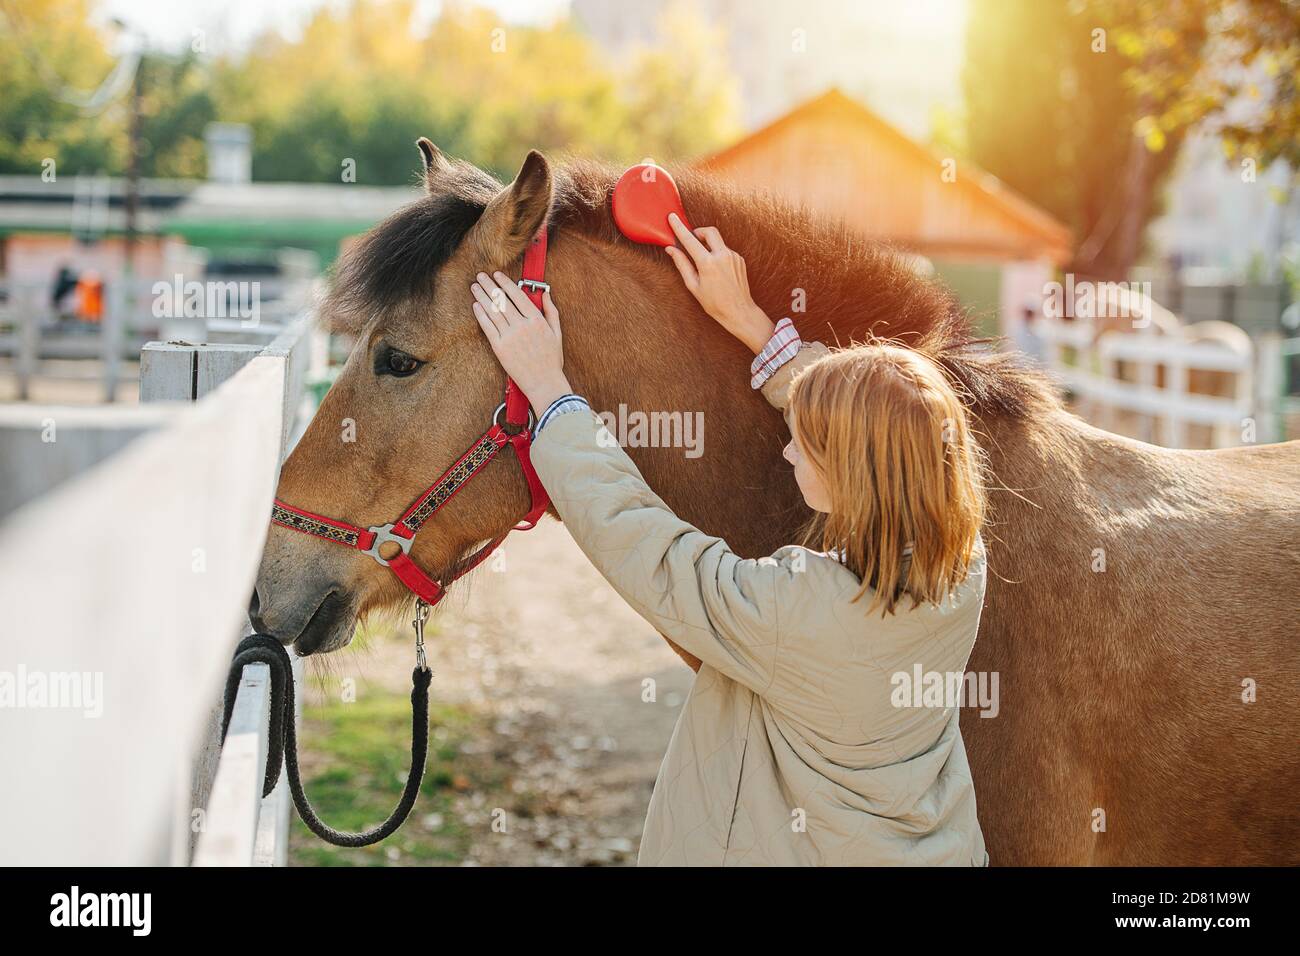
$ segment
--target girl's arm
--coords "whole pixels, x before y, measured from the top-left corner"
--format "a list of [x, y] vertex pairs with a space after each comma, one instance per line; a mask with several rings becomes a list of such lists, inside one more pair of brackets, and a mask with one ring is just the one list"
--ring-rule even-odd
[[786, 318], [775, 324], [752, 299], [748, 285], [746, 263], [741, 255], [727, 246], [718, 230], [710, 226], [690, 231], [675, 213], [668, 220], [682, 248], [670, 247], [664, 249], [677, 267], [685, 285], [709, 315], [757, 355], [751, 367], [751, 382], [777, 410], [786, 410], [790, 382], [805, 366], [830, 353], [821, 342], [802, 342], [790, 319]]
[[815, 361], [830, 354], [829, 347], [818, 341], [806, 342], [799, 340], [798, 349], [790, 359], [782, 363], [761, 385], [761, 392], [768, 402], [783, 413], [787, 408], [790, 385], [799, 372]]
[[531, 452], [532, 463], [575, 541], [620, 594], [671, 642], [759, 693], [774, 682], [779, 619], [793, 614], [808, 576], [805, 567], [792, 567], [792, 557], [743, 560], [722, 539], [705, 534], [677, 516], [651, 489], [616, 440], [571, 388], [563, 372], [558, 312], [547, 294], [542, 312], [502, 273], [493, 279], [481, 273], [472, 287], [474, 314], [505, 369], [529, 398], [540, 420]]
[[758, 693], [765, 693], [776, 677], [780, 621], [798, 616], [802, 590], [812, 576], [804, 562], [795, 567], [792, 552], [759, 559], [742, 559], [720, 538], [707, 534], [682, 519], [648, 486], [634, 463], [595, 414], [587, 410], [552, 414], [532, 446], [531, 460], [569, 532], [591, 561], [621, 596], [670, 642]]

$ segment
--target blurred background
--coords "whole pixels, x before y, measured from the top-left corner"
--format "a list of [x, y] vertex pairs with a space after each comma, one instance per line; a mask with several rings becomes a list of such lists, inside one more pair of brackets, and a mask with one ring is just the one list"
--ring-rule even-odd
[[[417, 135], [508, 180], [528, 149], [702, 165], [753, 187], [771, 190], [913, 252], [960, 296], [984, 328], [1059, 365], [1090, 413], [1147, 439], [1197, 447], [1233, 443], [1222, 421], [1201, 416], [1172, 428], [1139, 402], [1102, 401], [1128, 380], [1238, 398], [1270, 438], [1286, 434], [1285, 408], [1256, 393], [1289, 395], [1290, 363], [1267, 341], [1264, 368], [1254, 358], [1262, 337], [1297, 333], [1292, 291], [1300, 277], [1296, 70], [1300, 13], [1294, 0], [923, 0], [913, 3], [538, 0], [480, 4], [407, 0], [295, 0], [273, 5], [182, 0], [4, 0], [0, 5], [0, 330], [0, 397], [131, 398], [138, 344], [162, 331], [136, 303], [160, 276], [256, 278], [285, 311], [349, 240], [410, 198]], [[1185, 326], [1209, 321], [1190, 336], [1253, 355], [1242, 371], [1191, 368], [1190, 383], [1164, 382], [1167, 369], [1129, 360], [1133, 342], [1087, 358], [1102, 331], [1127, 331], [1102, 314], [1088, 331], [1062, 327], [1034, 336], [1046, 284], [1069, 275], [1077, 282], [1130, 281], [1149, 298], [1155, 332], [1187, 339]], [[105, 358], [96, 338], [106, 316], [121, 342], [106, 370], [74, 360]]]
[[[0, 485], [0, 518], [111, 453], [121, 442], [95, 440], [46, 467], [30, 443], [48, 408], [197, 396], [150, 385], [145, 343], [273, 344], [309, 306], [332, 262], [363, 231], [416, 196], [418, 135], [508, 181], [528, 150], [695, 166], [784, 198], [899, 248], [920, 271], [951, 287], [983, 331], [1033, 355], [1059, 377], [1075, 410], [1100, 426], [1164, 445], [1204, 449], [1300, 437], [1300, 4], [1294, 0], [799, 0], [497, 0], [478, 3], [395, 0], [0, 0]], [[491, 581], [438, 620], [448, 639], [434, 691], [442, 698], [422, 820], [385, 846], [363, 852], [328, 849], [296, 830], [291, 858], [298, 863], [618, 863], [633, 860], [644, 804], [689, 676], [553, 527], [510, 558], [566, 568], [567, 598], [539, 589], [523, 619], [502, 620]], [[303, 758], [327, 819], [344, 827], [372, 822], [401, 788], [409, 648], [401, 628], [363, 636], [360, 652], [313, 674]], [[315, 342], [305, 392], [319, 399], [348, 344]], [[629, 712], [644, 673], [656, 673], [667, 707]], [[344, 702], [337, 688], [356, 669], [366, 692]], [[513, 831], [492, 826], [502, 807], [520, 823]]]

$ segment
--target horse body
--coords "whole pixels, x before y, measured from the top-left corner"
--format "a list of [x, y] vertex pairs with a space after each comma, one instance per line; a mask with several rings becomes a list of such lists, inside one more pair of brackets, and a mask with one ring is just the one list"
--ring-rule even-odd
[[[987, 607], [969, 670], [999, 674], [999, 713], [990, 719], [969, 708], [961, 718], [987, 844], [994, 864], [1134, 864], [1299, 862], [1300, 674], [1295, 585], [1300, 576], [1300, 443], [1211, 453], [1163, 450], [1096, 430], [1065, 411], [1041, 372], [969, 338], [969, 324], [945, 290], [920, 278], [892, 252], [776, 203], [743, 196], [689, 172], [677, 178], [694, 221], [716, 225], [747, 260], [755, 299], [771, 315], [792, 314], [803, 336], [841, 344], [876, 332], [925, 349], [949, 370], [969, 398], [994, 474]], [[689, 458], [680, 447], [627, 447], [648, 482], [679, 515], [752, 557], [795, 541], [808, 514], [780, 450], [788, 439], [783, 419], [747, 383], [748, 352], [702, 313], [661, 251], [632, 246], [616, 234], [607, 206], [616, 171], [579, 163], [555, 172], [535, 153], [504, 190], [474, 168], [448, 160], [425, 142], [427, 206], [381, 224], [344, 262], [326, 312], [333, 324], [358, 336], [358, 348], [283, 471], [278, 496], [304, 508], [363, 524], [388, 522], [481, 431], [506, 381], [469, 311], [468, 285], [476, 271], [516, 267], [527, 240], [549, 214], [552, 230], [547, 276], [561, 311], [568, 377], [597, 410], [702, 413], [704, 454]], [[406, 598], [398, 585], [368, 558], [274, 527], [259, 577], [254, 618], [303, 652], [330, 650], [348, 641], [356, 615]], [[476, 544], [508, 528], [527, 508], [526, 486], [512, 457], [503, 453], [421, 533], [411, 555], [432, 573], [448, 570]], [[391, 340], [430, 363], [418, 376], [398, 382], [373, 375], [373, 352]], [[340, 447], [339, 422], [357, 422], [357, 443]], [[1257, 703], [1243, 703], [1243, 680], [1258, 685]]]
[[[992, 467], [1001, 484], [1019, 493], [998, 495], [987, 607], [969, 670], [999, 673], [1001, 708], [993, 720], [966, 709], [961, 720], [991, 859], [1002, 864], [1198, 865], [1295, 862], [1300, 854], [1300, 814], [1290, 794], [1300, 782], [1300, 755], [1293, 744], [1300, 727], [1291, 704], [1300, 685], [1294, 587], [1300, 539], [1300, 448], [1295, 444], [1218, 452], [1191, 452], [1162, 449], [1102, 432], [1062, 412], [1039, 424], [990, 428]], [[1243, 703], [1246, 680], [1258, 685], [1258, 701]]]

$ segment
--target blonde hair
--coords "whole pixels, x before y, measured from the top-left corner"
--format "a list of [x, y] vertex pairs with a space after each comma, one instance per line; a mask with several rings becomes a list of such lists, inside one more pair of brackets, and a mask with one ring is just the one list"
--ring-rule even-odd
[[862, 579], [862, 587], [852, 600], [856, 603], [870, 587], [875, 591], [867, 612], [880, 608], [882, 615], [894, 613], [903, 593], [911, 595], [913, 609], [923, 602], [939, 603], [965, 579], [986, 510], [983, 453], [972, 433], [966, 410], [943, 370], [924, 354], [888, 341], [877, 340], [837, 350], [798, 373], [790, 388], [788, 414], [804, 454], [820, 474], [830, 495], [830, 513], [818, 513], [804, 530], [803, 545], [838, 551], [845, 565]]

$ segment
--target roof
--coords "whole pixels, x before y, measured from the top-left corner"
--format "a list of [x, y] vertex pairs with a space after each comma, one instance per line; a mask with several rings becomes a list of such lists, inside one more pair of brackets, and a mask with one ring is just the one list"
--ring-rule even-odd
[[[204, 181], [141, 179], [136, 227], [141, 234], [178, 234], [190, 239], [202, 235], [233, 237], [241, 235], [290, 240], [296, 237], [336, 240], [361, 232], [419, 196], [416, 187], [378, 187], [341, 183], [259, 183], [227, 184]], [[119, 177], [65, 177], [47, 183], [38, 176], [0, 176], [0, 234], [21, 231], [124, 233], [126, 180]]]
[[[19, 230], [60, 232], [85, 231], [123, 233], [126, 227], [126, 180], [121, 178], [78, 176], [64, 176], [48, 182], [38, 175], [0, 175], [0, 234]], [[140, 184], [137, 212], [137, 230], [146, 234], [158, 232], [164, 222], [196, 186], [196, 182], [180, 180], [143, 179]]]
[[[857, 231], [930, 256], [993, 260], [1046, 259], [1061, 265], [1072, 257], [1071, 231], [1056, 219], [968, 160], [942, 157], [912, 139], [859, 102], [832, 88], [728, 147], [697, 162], [695, 166], [841, 219]], [[947, 181], [940, 175], [947, 167], [955, 170], [955, 180]]]
[[232, 184], [202, 182], [190, 193], [186, 202], [178, 208], [174, 223], [286, 220], [363, 224], [366, 229], [402, 206], [419, 198], [420, 192], [414, 187], [380, 187], [343, 183], [254, 183]]
[[257, 183], [229, 184], [206, 182], [199, 185], [164, 227], [166, 232], [182, 237], [188, 244], [213, 248], [226, 248], [250, 245], [267, 246], [297, 246], [336, 251], [343, 240], [363, 232], [421, 195], [415, 187], [378, 187], [339, 183]]

